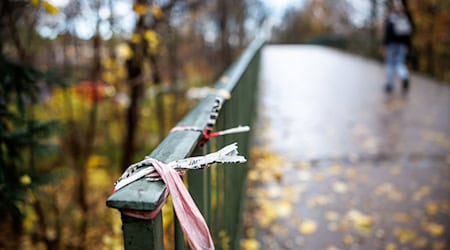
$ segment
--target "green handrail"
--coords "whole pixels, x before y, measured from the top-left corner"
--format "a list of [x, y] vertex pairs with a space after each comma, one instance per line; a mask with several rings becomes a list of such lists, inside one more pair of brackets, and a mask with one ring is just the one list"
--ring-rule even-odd
[[[191, 171], [187, 175], [189, 189], [206, 220], [214, 239], [217, 249], [237, 249], [237, 237], [242, 193], [245, 186], [246, 165], [240, 165], [235, 167], [222, 167]], [[205, 128], [212, 108], [216, 98], [222, 98], [223, 106], [216, 124], [215, 129], [220, 130], [240, 125], [251, 125], [255, 113], [257, 81], [260, 55], [260, 51], [265, 40], [261, 37], [255, 39], [236, 62], [228, 69], [215, 85], [216, 92], [203, 99], [176, 126], [192, 126]], [[165, 163], [195, 155], [206, 154], [211, 149], [216, 149], [233, 142], [238, 142], [240, 153], [248, 157], [251, 133], [229, 135], [211, 140], [205, 147], [198, 147], [198, 142], [201, 138], [201, 133], [196, 131], [185, 131], [169, 134], [149, 156]], [[150, 182], [143, 180], [138, 180], [113, 193], [107, 200], [106, 205], [112, 208], [134, 210], [155, 210], [163, 200], [165, 187], [162, 181]], [[164, 249], [163, 243], [162, 220], [161, 214], [151, 221], [132, 218], [122, 214], [124, 244], [126, 250], [145, 249]], [[176, 231], [176, 249], [184, 249], [184, 242], [180, 233]], [[221, 94], [225, 91], [231, 93], [231, 98], [227, 100]]]

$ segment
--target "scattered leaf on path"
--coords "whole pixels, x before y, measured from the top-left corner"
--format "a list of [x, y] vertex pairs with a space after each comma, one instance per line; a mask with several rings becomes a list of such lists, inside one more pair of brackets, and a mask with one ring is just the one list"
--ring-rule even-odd
[[426, 231], [432, 236], [436, 237], [441, 236], [443, 235], [445, 231], [445, 227], [443, 225], [432, 222], [430, 223], [425, 223], [424, 226], [425, 231]]
[[346, 183], [342, 182], [335, 182], [334, 184], [333, 182], [332, 188], [334, 192], [339, 193], [346, 193], [348, 191], [348, 187]]
[[410, 242], [416, 238], [416, 232], [409, 229], [405, 229], [397, 228], [394, 230], [394, 234], [400, 243], [405, 244], [409, 243]]
[[350, 235], [346, 235], [342, 238], [344, 239], [342, 240], [344, 244], [349, 245], [353, 244], [354, 242], [354, 238]]
[[311, 220], [304, 220], [300, 225], [299, 229], [300, 233], [307, 235], [315, 233], [317, 229], [317, 225], [315, 221]]
[[385, 248], [385, 250], [397, 250], [398, 249], [396, 245], [397, 244], [392, 243], [388, 243]]
[[437, 214], [439, 210], [439, 205], [435, 202], [428, 202], [426, 205], [426, 211], [428, 215], [433, 216]]
[[328, 211], [327, 213], [326, 211], [325, 218], [329, 221], [335, 221], [339, 219], [339, 214], [337, 212], [333, 211]]
[[373, 219], [369, 216], [355, 209], [353, 209], [348, 212], [346, 216], [350, 221], [356, 230], [363, 233], [370, 233], [371, 230], [373, 225]]
[[431, 191], [431, 188], [428, 186], [421, 186], [420, 189], [413, 193], [412, 198], [412, 200], [417, 202], [420, 201], [426, 196], [430, 195]]
[[394, 213], [392, 217], [395, 222], [404, 223], [410, 223], [412, 220], [412, 218], [410, 214], [404, 213]]
[[257, 240], [253, 239], [244, 239], [240, 241], [241, 249], [246, 250], [259, 250], [260, 248], [260, 244]]

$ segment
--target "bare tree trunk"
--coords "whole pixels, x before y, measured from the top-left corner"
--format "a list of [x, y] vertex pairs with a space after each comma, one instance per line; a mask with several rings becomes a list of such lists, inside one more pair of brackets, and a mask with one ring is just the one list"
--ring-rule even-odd
[[33, 207], [36, 212], [38, 219], [39, 217], [38, 224], [39, 230], [37, 233], [37, 238], [45, 242], [47, 250], [57, 250], [60, 248], [61, 232], [61, 227], [59, 219], [60, 213], [59, 215], [59, 210], [56, 204], [56, 201], [53, 194], [52, 198], [52, 209], [54, 214], [56, 223], [55, 222], [54, 229], [55, 233], [53, 236], [52, 234], [48, 235], [47, 233], [51, 229], [46, 220], [46, 213], [49, 213], [49, 211], [45, 211], [45, 208], [43, 207], [39, 197], [33, 194], [34, 196], [34, 200], [32, 204]]
[[178, 42], [176, 30], [175, 31], [169, 22], [168, 25], [168, 50], [169, 68], [169, 72], [171, 84], [171, 89], [173, 93], [174, 99], [172, 105], [172, 109], [171, 118], [173, 125], [178, 121], [178, 115], [179, 103], [182, 96], [180, 93], [180, 88], [178, 80], [178, 60], [177, 56], [178, 48], [177, 40]]
[[427, 44], [426, 49], [427, 67], [427, 73], [432, 76], [434, 76], [435, 71], [434, 62], [434, 49], [433, 42], [431, 38], [429, 38]]
[[[91, 80], [90, 82], [92, 94], [92, 101], [89, 113], [89, 118], [82, 151], [82, 156], [77, 167], [78, 173], [77, 171], [78, 190], [79, 198], [78, 202], [82, 213], [80, 225], [80, 233], [81, 241], [79, 247], [80, 250], [87, 249], [87, 235], [88, 227], [89, 207], [87, 197], [88, 180], [87, 175], [86, 164], [91, 154], [93, 153], [97, 128], [99, 99], [98, 92], [99, 85], [98, 84], [99, 75], [101, 68], [101, 40], [100, 36], [97, 32], [93, 39], [92, 43], [94, 55], [93, 58], [93, 63], [91, 71]], [[97, 30], [98, 32], [99, 23], [97, 23]]]
[[371, 56], [377, 55], [378, 49], [378, 44], [376, 31], [378, 14], [378, 1], [376, 0], [370, 0], [371, 8], [370, 15], [369, 34], [370, 42], [369, 55], [373, 55]]
[[226, 68], [230, 65], [232, 58], [231, 53], [231, 49], [228, 41], [229, 37], [228, 26], [228, 10], [227, 1], [225, 0], [219, 0], [218, 8], [219, 18], [220, 43], [221, 46], [220, 49], [221, 68], [220, 68], [218, 73], [219, 75], [220, 76]]
[[[156, 96], [156, 111], [158, 126], [158, 130], [159, 142], [160, 140], [161, 142], [165, 135], [165, 131], [166, 127], [165, 123], [164, 104], [164, 95], [161, 91], [161, 88], [160, 90]], [[150, 54], [149, 58], [150, 60], [150, 65], [152, 73], [152, 80], [154, 85], [160, 85], [161, 87], [161, 80], [162, 80], [159, 70], [158, 72], [158, 67], [156, 55]]]
[[139, 117], [138, 109], [139, 107], [139, 102], [141, 98], [141, 94], [143, 89], [143, 83], [141, 77], [142, 70], [140, 61], [135, 56], [136, 53], [134, 53], [132, 58], [126, 62], [127, 66], [129, 84], [130, 98], [130, 103], [127, 109], [126, 120], [126, 127], [125, 137], [123, 141], [123, 146], [122, 150], [123, 154], [122, 158], [121, 165], [122, 170], [125, 170], [132, 161], [132, 159], [135, 149], [135, 139]]

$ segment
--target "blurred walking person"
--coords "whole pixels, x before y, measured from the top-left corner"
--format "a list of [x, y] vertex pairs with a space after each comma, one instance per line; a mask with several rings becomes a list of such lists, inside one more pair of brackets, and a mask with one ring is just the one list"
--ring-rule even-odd
[[387, 4], [388, 11], [385, 25], [383, 42], [385, 59], [386, 75], [385, 93], [389, 93], [393, 92], [396, 72], [402, 83], [402, 87], [404, 92], [408, 91], [410, 83], [408, 70], [405, 64], [409, 48], [411, 44], [412, 26], [410, 18], [405, 14], [403, 6], [400, 1], [392, 1]]

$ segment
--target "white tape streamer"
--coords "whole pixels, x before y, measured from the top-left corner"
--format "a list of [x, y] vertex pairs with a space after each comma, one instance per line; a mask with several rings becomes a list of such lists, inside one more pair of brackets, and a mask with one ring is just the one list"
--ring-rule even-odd
[[[166, 164], [179, 172], [183, 172], [187, 170], [205, 168], [215, 163], [241, 163], [246, 162], [245, 157], [238, 155], [237, 146], [237, 142], [224, 147], [216, 152], [208, 154], [204, 156], [192, 157], [171, 162]], [[115, 184], [114, 190], [116, 191], [133, 182], [144, 177], [150, 177], [150, 180], [158, 180], [156, 172], [149, 158], [147, 158], [139, 162], [131, 165], [125, 170], [125, 171]]]

